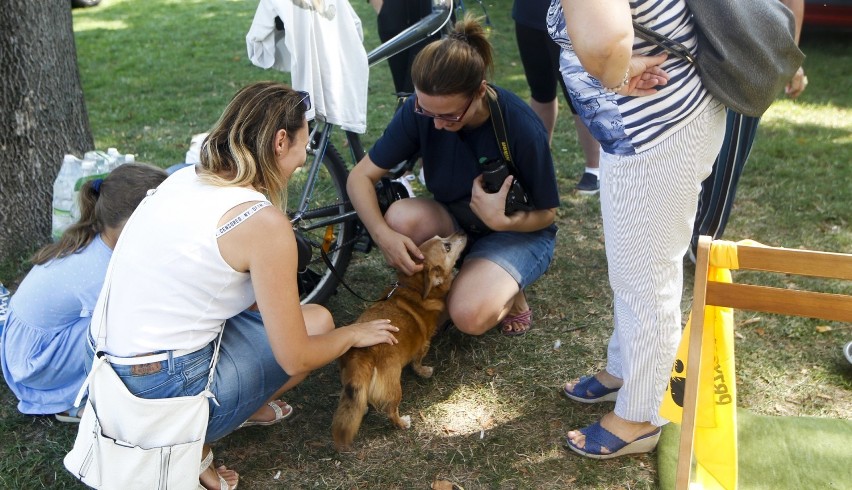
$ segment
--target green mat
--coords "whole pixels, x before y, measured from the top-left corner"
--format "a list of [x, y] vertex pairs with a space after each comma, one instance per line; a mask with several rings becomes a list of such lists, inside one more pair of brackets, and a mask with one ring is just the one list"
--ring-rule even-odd
[[[852, 489], [852, 421], [826, 418], [763, 416], [739, 407], [737, 414], [738, 418], [738, 441], [739, 463], [738, 488], [742, 490], [759, 489], [774, 490], [791, 489]], [[664, 427], [657, 449], [660, 489], [670, 489], [674, 488], [680, 430], [680, 425], [669, 424]]]

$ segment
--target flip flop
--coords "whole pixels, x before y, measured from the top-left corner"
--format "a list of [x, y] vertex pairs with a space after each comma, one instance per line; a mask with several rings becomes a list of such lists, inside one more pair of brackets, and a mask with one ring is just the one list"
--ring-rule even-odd
[[[506, 336], [520, 336], [526, 334], [531, 328], [532, 309], [527, 309], [529, 310], [516, 315], [507, 316], [500, 321], [501, 329], [501, 333]], [[518, 331], [513, 330], [509, 332], [505, 329], [514, 323], [521, 324], [524, 328]]]
[[[213, 462], [213, 452], [214, 451], [210, 450], [205, 458], [201, 462], [199, 474], [203, 473], [210, 467]], [[217, 473], [219, 480], [219, 490], [236, 490], [239, 482], [232, 487], [228, 483], [221, 475]], [[206, 490], [204, 486], [199, 483], [198, 490]]]
[[269, 426], [278, 423], [291, 416], [294, 410], [292, 406], [283, 401], [284, 405], [283, 409], [276, 403], [273, 401], [267, 403], [266, 406], [269, 406], [274, 411], [275, 415], [274, 419], [269, 421], [257, 421], [247, 420], [238, 426], [237, 429], [254, 426]]
[[[585, 436], [585, 443], [583, 448], [576, 446], [566, 436], [566, 447], [580, 455], [594, 459], [610, 459], [630, 454], [640, 454], [652, 451], [657, 445], [661, 431], [659, 427], [655, 430], [629, 443], [616, 436], [601, 426], [599, 421], [580, 430]], [[609, 449], [609, 453], [602, 453], [603, 448]]]
[[572, 390], [568, 390], [567, 383], [563, 388], [563, 393], [570, 399], [578, 402], [590, 404], [611, 401], [616, 401], [619, 388], [609, 388], [600, 383], [594, 375], [581, 377]]
[[80, 407], [73, 407], [70, 409], [63, 412], [58, 413], [54, 415], [56, 419], [61, 422], [70, 423], [80, 423], [81, 419], [80, 413], [83, 409], [85, 407], [85, 403], [81, 403]]

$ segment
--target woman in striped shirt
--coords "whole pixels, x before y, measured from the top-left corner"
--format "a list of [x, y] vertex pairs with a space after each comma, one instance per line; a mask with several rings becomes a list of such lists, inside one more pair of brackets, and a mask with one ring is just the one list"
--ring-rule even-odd
[[571, 399], [586, 403], [616, 401], [615, 408], [594, 425], [568, 432], [567, 447], [585, 456], [602, 459], [653, 450], [662, 425], [668, 422], [658, 414], [680, 337], [683, 257], [689, 244], [701, 181], [709, 174], [724, 133], [725, 108], [704, 89], [695, 69], [688, 62], [666, 55], [662, 49], [634, 37], [632, 20], [679, 42], [695, 53], [698, 48], [691, 17], [683, 0], [599, 0], [593, 3], [576, 0], [552, 0], [547, 20], [550, 35], [561, 47], [560, 69], [576, 109], [601, 146], [601, 201], [610, 284], [614, 295], [614, 331], [609, 341], [606, 369], [565, 384], [564, 393]]

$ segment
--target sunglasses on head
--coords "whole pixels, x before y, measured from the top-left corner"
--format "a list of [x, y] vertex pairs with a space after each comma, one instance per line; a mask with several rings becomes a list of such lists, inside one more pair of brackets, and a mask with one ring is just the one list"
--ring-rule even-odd
[[419, 115], [435, 119], [451, 122], [457, 122], [461, 121], [472, 104], [475, 97], [475, 95], [471, 97], [461, 113], [457, 115], [435, 114], [424, 109], [419, 105], [419, 101], [416, 95], [414, 97], [414, 112]]
[[302, 98], [299, 103], [303, 103], [305, 106], [305, 111], [309, 111], [310, 110], [312, 106], [311, 102], [310, 95], [307, 91], [296, 91]]

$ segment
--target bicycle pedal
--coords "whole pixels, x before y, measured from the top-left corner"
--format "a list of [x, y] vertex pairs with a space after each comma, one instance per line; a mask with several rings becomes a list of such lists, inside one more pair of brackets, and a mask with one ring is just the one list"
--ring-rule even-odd
[[354, 242], [353, 247], [354, 250], [364, 253], [368, 253], [371, 251], [373, 244], [371, 239], [365, 237], [361, 237]]

